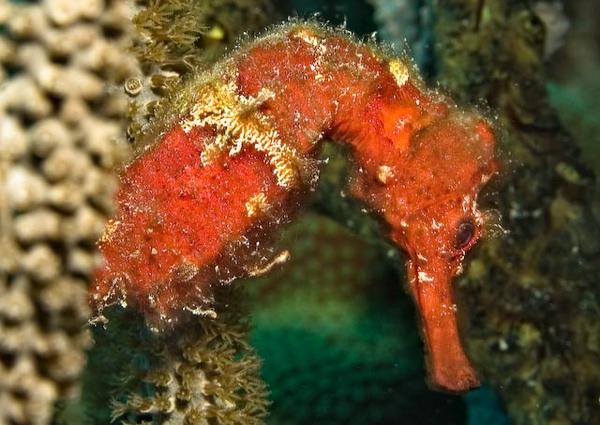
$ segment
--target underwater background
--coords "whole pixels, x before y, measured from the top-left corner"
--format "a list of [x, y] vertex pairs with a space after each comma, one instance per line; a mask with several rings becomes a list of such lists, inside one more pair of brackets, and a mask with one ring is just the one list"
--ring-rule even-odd
[[[197, 424], [600, 424], [600, 196], [596, 175], [600, 170], [600, 38], [595, 1], [437, 0], [357, 1], [181, 0], [165, 1], [74, 0], [0, 1], [0, 424], [105, 424], [110, 423]], [[117, 307], [108, 313], [108, 325], [88, 327], [87, 287], [98, 260], [95, 244], [113, 210], [118, 168], [128, 161], [146, 123], [160, 112], [160, 100], [176, 89], [178, 80], [191, 70], [206, 69], [238, 41], [293, 16], [341, 25], [365, 39], [373, 38], [411, 56], [426, 79], [464, 105], [476, 105], [497, 123], [504, 166], [500, 178], [481, 202], [498, 212], [500, 229], [480, 243], [456, 285], [466, 349], [482, 378], [483, 386], [464, 395], [445, 394], [428, 389], [416, 312], [403, 286], [402, 255], [382, 240], [377, 222], [361, 213], [361, 206], [342, 196], [347, 166], [342, 151], [327, 145], [322, 155], [329, 160], [310, 208], [285, 231], [277, 246], [292, 251], [292, 261], [265, 277], [239, 282], [218, 297], [219, 321], [203, 320], [169, 335], [154, 335], [134, 312]]]

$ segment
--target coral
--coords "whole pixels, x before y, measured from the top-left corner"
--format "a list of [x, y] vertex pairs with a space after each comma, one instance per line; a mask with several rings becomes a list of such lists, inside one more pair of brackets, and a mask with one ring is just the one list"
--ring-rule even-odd
[[598, 404], [600, 373], [597, 360], [600, 353], [597, 341], [600, 300], [597, 278], [600, 273], [600, 217], [598, 213], [597, 183], [594, 174], [582, 164], [578, 148], [550, 105], [546, 89], [544, 55], [546, 41], [544, 28], [530, 2], [486, 0], [479, 11], [472, 1], [457, 1], [438, 3], [435, 31], [438, 77], [458, 97], [466, 102], [484, 98], [496, 111], [504, 129], [503, 148], [509, 158], [504, 184], [500, 186], [496, 208], [504, 213], [504, 226], [511, 231], [507, 237], [491, 238], [483, 243], [464, 277], [458, 284], [470, 314], [468, 350], [484, 375], [502, 396], [508, 411], [516, 424], [547, 424], [600, 423]]
[[[484, 218], [475, 201], [479, 190], [495, 171], [494, 138], [486, 121], [473, 112], [458, 110], [449, 99], [427, 89], [404, 61], [348, 39], [347, 35], [309, 24], [291, 24], [271, 32], [215, 66], [213, 70], [195, 76], [182, 87], [176, 108], [148, 134], [156, 139], [125, 170], [118, 198], [119, 209], [99, 244], [105, 260], [92, 291], [92, 299], [100, 319], [103, 307], [119, 302], [133, 305], [144, 313], [151, 324], [164, 326], [177, 321], [181, 310], [204, 311], [212, 296], [211, 287], [271, 268], [268, 249], [263, 248], [273, 228], [285, 223], [297, 208], [304, 192], [312, 190], [316, 180], [316, 143], [326, 134], [351, 146], [356, 165], [353, 193], [386, 221], [391, 240], [409, 254], [408, 269], [412, 291], [424, 321], [423, 331], [429, 348], [432, 383], [448, 389], [461, 390], [476, 384], [475, 374], [461, 348], [450, 284], [465, 254], [481, 234]], [[249, 214], [261, 193], [267, 206], [261, 214]]]
[[129, 149], [123, 142], [124, 114], [127, 100], [118, 87], [133, 68], [133, 63], [123, 49], [129, 42], [127, 8], [119, 1], [51, 1], [15, 4], [0, 1], [0, 73], [2, 81], [0, 92], [0, 294], [0, 423], [45, 425], [51, 422], [57, 400], [77, 395], [80, 371], [85, 363], [85, 351], [90, 345], [90, 336], [85, 327], [89, 312], [86, 300], [87, 278], [98, 263], [94, 242], [101, 233], [107, 216], [112, 212], [112, 199], [117, 182], [111, 170], [127, 156]]
[[[197, 309], [177, 328], [158, 334], [149, 331], [145, 324], [129, 310], [112, 312], [104, 329], [94, 328], [95, 347], [90, 351], [89, 362], [83, 377], [83, 394], [79, 404], [93, 423], [107, 423], [112, 420], [121, 423], [184, 423], [259, 424], [264, 422], [268, 404], [265, 386], [260, 378], [258, 358], [247, 342], [246, 314], [238, 288], [225, 288], [218, 292], [210, 309]], [[176, 97], [173, 91], [182, 77], [209, 62], [230, 42], [232, 37], [244, 30], [255, 30], [259, 23], [266, 22], [269, 3], [264, 1], [208, 2], [188, 1], [152, 1], [133, 18], [138, 30], [133, 48], [141, 67], [124, 84], [125, 91], [132, 99], [128, 112], [130, 137], [137, 124], [151, 121], [162, 99]], [[204, 27], [205, 22], [223, 29], [229, 24], [236, 26], [227, 30], [227, 36], [211, 40], [208, 47], [205, 42], [215, 31]], [[257, 213], [266, 208], [257, 196], [248, 206]], [[133, 136], [138, 150], [143, 150], [142, 142]], [[240, 21], [247, 13], [256, 18]]]
[[121, 423], [201, 424], [263, 424], [268, 405], [266, 387], [259, 377], [260, 364], [254, 351], [247, 342], [248, 323], [239, 288], [224, 288], [215, 296], [214, 317], [206, 317], [201, 320], [194, 316], [191, 321], [170, 332], [155, 334], [148, 332], [140, 317], [127, 310], [115, 311], [105, 330], [97, 329], [95, 333], [97, 345], [90, 358], [90, 370], [104, 371], [108, 367], [117, 369], [107, 376], [96, 373], [84, 376], [85, 404], [97, 423], [107, 423], [108, 419], [102, 407], [106, 407], [109, 394], [112, 399], [110, 413], [114, 422]]
[[165, 68], [188, 67], [192, 68], [202, 66], [211, 61], [229, 44], [236, 40], [242, 32], [261, 28], [269, 22], [269, 17], [273, 12], [272, 5], [267, 0], [210, 0], [201, 2], [186, 0], [164, 1], [160, 0], [140, 1], [143, 7], [133, 19], [141, 38], [134, 48], [136, 55], [143, 60], [142, 64], [160, 64]]
[[148, 130], [149, 124], [161, 109], [160, 104], [174, 94], [176, 85], [188, 74], [204, 68], [222, 55], [226, 47], [230, 45], [244, 33], [255, 32], [273, 21], [275, 14], [270, 0], [206, 0], [202, 1], [186, 0], [167, 1], [163, 0], [139, 1], [141, 8], [133, 20], [138, 34], [133, 50], [141, 65], [140, 71], [127, 82], [126, 91], [132, 98], [128, 134], [131, 140], [138, 144]]

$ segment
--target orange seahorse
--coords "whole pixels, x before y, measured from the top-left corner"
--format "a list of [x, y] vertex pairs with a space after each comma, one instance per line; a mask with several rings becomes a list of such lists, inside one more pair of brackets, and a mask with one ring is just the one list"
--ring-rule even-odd
[[494, 155], [495, 140], [489, 124], [475, 112], [459, 110], [450, 99], [426, 88], [407, 60], [392, 58], [375, 47], [352, 40], [348, 34], [313, 24], [287, 24], [233, 53], [208, 72], [189, 81], [178, 95], [180, 108], [150, 133], [153, 143], [122, 171], [116, 214], [109, 223], [99, 245], [104, 258], [91, 291], [91, 303], [99, 316], [105, 306], [118, 302], [127, 303], [142, 311], [149, 322], [160, 326], [177, 321], [184, 309], [205, 313], [210, 307], [212, 286], [226, 284], [239, 277], [258, 274], [284, 259], [285, 253], [272, 260], [267, 241], [274, 231], [292, 218], [318, 180], [318, 142], [324, 138], [345, 142], [354, 164], [351, 192], [386, 223], [389, 238], [406, 253], [410, 290], [421, 315], [432, 385], [457, 392], [478, 385], [478, 378], [461, 346], [451, 285], [465, 254], [480, 236], [483, 219], [476, 202], [478, 191], [498, 169]]

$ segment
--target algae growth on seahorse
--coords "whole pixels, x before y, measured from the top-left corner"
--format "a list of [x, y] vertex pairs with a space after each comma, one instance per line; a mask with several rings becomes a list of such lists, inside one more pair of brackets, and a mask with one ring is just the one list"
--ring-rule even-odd
[[169, 115], [149, 129], [147, 147], [122, 172], [117, 211], [99, 244], [105, 260], [96, 276], [90, 300], [99, 316], [106, 306], [120, 301], [143, 311], [149, 323], [161, 327], [177, 321], [183, 311], [210, 312], [211, 287], [267, 272], [276, 263], [284, 263], [287, 253], [274, 254], [269, 243], [275, 233], [305, 205], [319, 178], [319, 143], [324, 137], [347, 145], [354, 171], [350, 184], [353, 195], [384, 222], [389, 239], [407, 254], [408, 285], [421, 317], [432, 385], [457, 392], [478, 385], [477, 376], [461, 346], [452, 291], [452, 278], [459, 272], [465, 254], [481, 235], [484, 218], [477, 205], [477, 194], [498, 168], [494, 157], [495, 139], [488, 122], [474, 111], [461, 110], [448, 98], [426, 87], [406, 59], [393, 58], [376, 47], [355, 41], [346, 33], [312, 24], [295, 23], [282, 26], [238, 50], [206, 72], [184, 83]]

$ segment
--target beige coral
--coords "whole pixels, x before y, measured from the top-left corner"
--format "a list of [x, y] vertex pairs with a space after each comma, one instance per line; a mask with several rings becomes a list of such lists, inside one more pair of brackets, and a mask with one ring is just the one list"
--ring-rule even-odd
[[[153, 341], [153, 348], [158, 355], [152, 368], [140, 378], [133, 368], [124, 380], [123, 388], [131, 384], [136, 390], [126, 395], [126, 400], [113, 400], [112, 410], [113, 420], [126, 421], [120, 423], [143, 423], [142, 417], [151, 417], [159, 423], [166, 425], [191, 424], [206, 425], [214, 423], [229, 424], [262, 425], [267, 414], [266, 386], [259, 377], [260, 363], [256, 354], [247, 341], [247, 324], [238, 303], [233, 310], [218, 303], [216, 316], [201, 321], [193, 320], [185, 325], [182, 332], [177, 332], [169, 337]], [[152, 396], [142, 396], [138, 387], [142, 384], [153, 389]], [[222, 289], [228, 302], [240, 295], [229, 289]]]
[[57, 400], [77, 394], [79, 375], [85, 362], [85, 349], [90, 346], [90, 337], [85, 327], [88, 316], [86, 296], [88, 278], [99, 261], [93, 245], [112, 209], [112, 197], [117, 185], [112, 169], [129, 155], [129, 149], [123, 138], [127, 99], [120, 86], [136, 69], [136, 62], [126, 50], [131, 44], [130, 18], [133, 11], [131, 2], [112, 0], [47, 0], [19, 5], [0, 0], [0, 23], [8, 30], [0, 35], [0, 216], [0, 415], [0, 424], [51, 424]]

